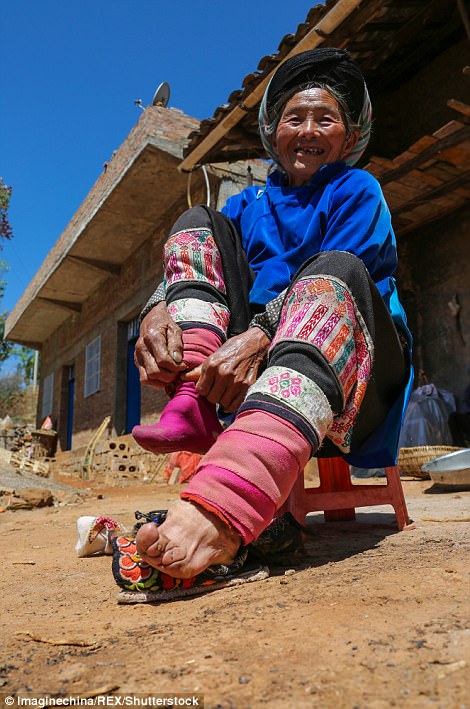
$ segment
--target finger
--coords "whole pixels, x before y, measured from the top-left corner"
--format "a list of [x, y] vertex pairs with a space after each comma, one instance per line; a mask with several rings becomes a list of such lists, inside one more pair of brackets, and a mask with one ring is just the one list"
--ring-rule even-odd
[[198, 381], [201, 375], [201, 365], [189, 371], [185, 372], [181, 375], [181, 381]]
[[196, 385], [197, 392], [202, 395], [207, 397], [213, 386], [215, 382], [215, 375], [213, 370], [207, 368], [204, 364], [199, 367], [201, 371]]
[[[140, 347], [135, 349], [134, 358], [140, 371], [141, 382], [146, 384], [145, 377], [143, 379], [140, 367], [145, 371], [147, 380], [151, 382], [160, 382], [164, 384], [174, 381], [179, 372], [185, 370], [185, 365], [176, 365], [174, 361], [167, 355], [164, 361], [156, 361], [154, 355], [151, 354], [142, 342]], [[149, 385], [153, 386], [153, 383]]]
[[230, 400], [225, 401], [221, 401], [221, 406], [222, 404], [223, 409], [229, 413], [235, 413], [240, 407], [244, 401], [246, 396], [246, 390], [240, 391]]
[[167, 345], [168, 351], [176, 364], [181, 364], [183, 360], [183, 341], [181, 328], [169, 327], [167, 331]]
[[136, 362], [138, 367], [143, 367], [146, 372], [148, 377], [157, 376], [160, 370], [160, 369], [154, 356], [147, 348], [142, 342], [139, 347], [135, 349], [134, 355], [134, 359]]
[[[222, 378], [215, 378], [212, 380], [212, 384], [208, 392], [204, 395], [210, 403], [215, 404], [220, 403], [227, 393], [227, 386], [226, 381]], [[228, 398], [233, 398], [229, 396]]]
[[148, 386], [160, 390], [175, 380], [176, 376], [174, 372], [170, 372], [166, 370], [157, 368], [149, 374], [145, 366], [139, 364], [138, 367], [140, 383], [144, 386]]
[[185, 369], [185, 365], [181, 363], [177, 363], [173, 357], [169, 353], [166, 339], [161, 334], [158, 338], [145, 336], [143, 344], [140, 349], [141, 354], [146, 360], [145, 365], [149, 368], [150, 372], [156, 368], [165, 369], [176, 374]]

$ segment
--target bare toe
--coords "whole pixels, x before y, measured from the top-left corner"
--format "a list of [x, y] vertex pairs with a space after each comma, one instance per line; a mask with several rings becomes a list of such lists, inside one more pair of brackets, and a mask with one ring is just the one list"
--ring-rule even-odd
[[188, 578], [199, 574], [209, 566], [214, 564], [229, 563], [234, 559], [241, 543], [240, 537], [215, 515], [186, 500], [179, 500], [169, 507], [165, 521], [158, 527], [152, 523], [142, 526], [137, 536], [138, 543], [137, 548], [143, 559], [156, 568], [177, 578]]
[[151, 522], [143, 525], [136, 534], [136, 547], [138, 552], [142, 558], [149, 557], [161, 558], [165, 550], [168, 543], [168, 539], [161, 532], [159, 528], [155, 523]]

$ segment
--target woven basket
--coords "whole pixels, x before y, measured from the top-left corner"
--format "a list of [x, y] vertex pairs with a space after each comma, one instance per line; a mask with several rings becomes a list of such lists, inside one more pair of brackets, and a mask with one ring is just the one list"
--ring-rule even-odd
[[430, 475], [422, 470], [422, 466], [429, 461], [433, 459], [461, 449], [460, 447], [446, 446], [425, 446], [401, 448], [399, 452], [398, 461], [398, 466], [401, 474], [422, 479], [430, 479]]

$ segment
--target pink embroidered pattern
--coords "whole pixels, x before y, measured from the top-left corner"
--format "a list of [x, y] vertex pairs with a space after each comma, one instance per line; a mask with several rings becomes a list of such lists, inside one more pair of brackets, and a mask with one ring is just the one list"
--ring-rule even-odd
[[222, 293], [226, 293], [220, 254], [210, 229], [195, 228], [179, 232], [171, 236], [166, 243], [164, 249], [164, 264], [167, 286], [183, 281], [202, 281], [210, 284]]
[[269, 392], [273, 394], [280, 394], [281, 398], [288, 399], [291, 397], [300, 397], [302, 390], [301, 386], [302, 382], [301, 378], [297, 376], [292, 376], [289, 371], [285, 371], [278, 375], [270, 376], [268, 380], [269, 388]]
[[[343, 390], [344, 411], [334, 417], [326, 435], [345, 453], [349, 451], [352, 432], [356, 417], [365, 394], [370, 375], [373, 352], [373, 344], [362, 317], [356, 307], [352, 296], [346, 285], [339, 280], [325, 275], [302, 278], [295, 283], [284, 304], [277, 332], [270, 347], [275, 346], [278, 342], [287, 340], [307, 343], [319, 349], [333, 369]], [[277, 386], [276, 394], [288, 399], [290, 395], [289, 391], [284, 385], [285, 395], [281, 386], [281, 375], [278, 382], [273, 382], [273, 387]]]
[[316, 432], [319, 442], [323, 439], [332, 420], [332, 412], [326, 397], [316, 383], [309, 379], [305, 375], [287, 367], [269, 366], [261, 375], [254, 385], [249, 388], [247, 396], [256, 398], [257, 394], [267, 394], [277, 400], [280, 404], [294, 412], [306, 422]]

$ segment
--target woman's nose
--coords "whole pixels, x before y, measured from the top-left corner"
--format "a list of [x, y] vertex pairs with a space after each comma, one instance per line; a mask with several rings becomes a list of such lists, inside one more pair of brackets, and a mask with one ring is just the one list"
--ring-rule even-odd
[[319, 126], [313, 118], [306, 118], [301, 125], [301, 134], [308, 136], [313, 135], [319, 132]]

